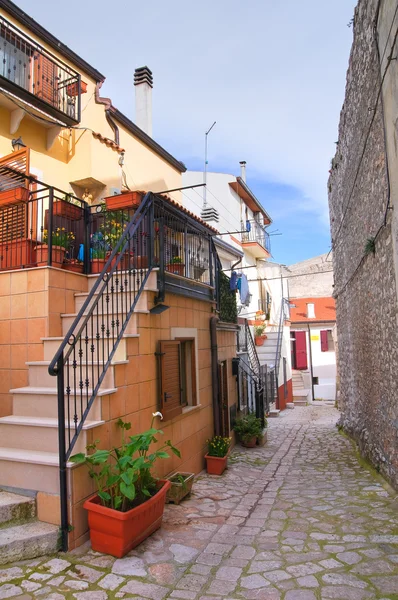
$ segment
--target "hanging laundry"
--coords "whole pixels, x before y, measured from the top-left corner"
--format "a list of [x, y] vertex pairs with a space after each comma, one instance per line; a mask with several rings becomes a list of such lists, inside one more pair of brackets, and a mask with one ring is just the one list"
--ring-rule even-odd
[[78, 255], [77, 259], [82, 262], [84, 262], [84, 244], [80, 244], [79, 249]]
[[249, 220], [247, 220], [246, 223], [246, 231], [249, 232], [251, 231], [251, 224]]
[[230, 290], [232, 291], [236, 291], [237, 287], [237, 284], [238, 276], [235, 270], [234, 272], [232, 272], [230, 280]]
[[242, 274], [240, 278], [240, 299], [242, 304], [245, 304], [248, 296], [249, 294], [249, 288], [248, 281], [246, 275]]

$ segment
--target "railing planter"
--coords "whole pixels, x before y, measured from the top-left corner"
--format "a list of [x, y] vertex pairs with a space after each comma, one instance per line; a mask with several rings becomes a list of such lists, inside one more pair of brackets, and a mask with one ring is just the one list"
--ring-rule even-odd
[[120, 194], [108, 197], [105, 198], [106, 208], [109, 211], [113, 211], [122, 209], [127, 208], [137, 208], [141, 203], [144, 196], [144, 192], [132, 191], [134, 192], [128, 191], [130, 192], [123, 192]]
[[[67, 85], [66, 89], [67, 93], [67, 95], [72, 97], [80, 95], [79, 94], [79, 87], [78, 82], [74, 82], [74, 83]], [[80, 81], [80, 89], [81, 93], [86, 93], [87, 91], [87, 83], [82, 81]]]
[[68, 262], [64, 262], [62, 266], [66, 270], [78, 273], [83, 273], [83, 270], [84, 266], [82, 262], [76, 260], [72, 260]]
[[81, 219], [83, 213], [82, 208], [76, 205], [64, 200], [56, 200], [53, 205], [53, 214], [62, 217], [66, 218], [73, 221], [77, 221]]
[[19, 203], [24, 203], [28, 202], [29, 198], [29, 190], [24, 187], [11, 188], [13, 189], [5, 190], [0, 192], [0, 206], [7, 206]]
[[35, 240], [27, 239], [17, 239], [6, 242], [0, 243], [0, 270], [7, 270], [18, 269], [24, 266], [35, 266], [36, 262], [36, 246], [37, 242]]
[[91, 260], [91, 273], [93, 274], [97, 274], [101, 273], [104, 267], [107, 260], [106, 258], [95, 258]]
[[[51, 266], [59, 268], [62, 268], [65, 256], [66, 250], [64, 247], [52, 245], [52, 252], [51, 257], [52, 259]], [[49, 246], [46, 244], [41, 244], [40, 246], [36, 246], [35, 249], [37, 253], [37, 266], [47, 266], [49, 257]]]
[[180, 276], [184, 276], [185, 272], [185, 264], [181, 262], [171, 262], [167, 264], [166, 265], [166, 269], [167, 271]]

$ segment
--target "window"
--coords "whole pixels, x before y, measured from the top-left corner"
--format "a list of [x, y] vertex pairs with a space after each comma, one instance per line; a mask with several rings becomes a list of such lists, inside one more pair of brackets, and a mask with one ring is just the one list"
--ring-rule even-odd
[[159, 354], [160, 362], [160, 406], [164, 419], [171, 419], [182, 413], [184, 407], [197, 405], [196, 382], [196, 372], [195, 341], [192, 339], [178, 339], [180, 340], [161, 341]]
[[332, 332], [331, 330], [321, 330], [320, 334], [321, 340], [321, 351], [324, 352], [330, 351], [334, 351], [334, 342]]

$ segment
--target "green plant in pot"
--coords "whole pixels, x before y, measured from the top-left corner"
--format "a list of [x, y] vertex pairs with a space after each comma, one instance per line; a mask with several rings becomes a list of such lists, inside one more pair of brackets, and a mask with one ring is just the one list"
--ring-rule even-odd
[[258, 346], [262, 346], [266, 337], [265, 333], [266, 325], [264, 324], [262, 325], [258, 325], [254, 327], [255, 343]]
[[183, 277], [185, 270], [185, 265], [182, 258], [179, 256], [175, 256], [171, 258], [167, 264], [167, 267], [166, 267], [168, 271], [178, 275], [182, 275]]
[[207, 468], [208, 474], [221, 475], [227, 467], [228, 455], [232, 438], [227, 437], [215, 436], [207, 441], [208, 450], [205, 456]]
[[252, 448], [256, 446], [257, 440], [263, 433], [261, 424], [261, 420], [253, 413], [249, 413], [242, 416], [237, 419], [234, 426], [234, 430], [240, 441], [243, 446]]
[[178, 472], [167, 478], [171, 482], [171, 486], [167, 493], [166, 502], [169, 503], [173, 503], [178, 505], [184, 497], [188, 496], [191, 492], [194, 479], [194, 473]]
[[71, 462], [88, 465], [90, 477], [95, 481], [98, 492], [84, 503], [84, 507], [87, 511], [91, 542], [93, 550], [118, 557], [122, 557], [160, 527], [164, 509], [166, 495], [171, 483], [166, 480], [158, 480], [152, 472], [157, 460], [169, 458], [168, 449], [180, 458], [180, 453], [168, 439], [159, 449], [150, 451], [152, 444], [156, 444], [162, 431], [153, 427], [154, 420], [158, 415], [162, 418], [161, 413], [154, 413], [150, 429], [143, 433], [125, 438], [132, 425], [119, 419], [118, 423], [122, 433], [121, 445], [110, 450], [97, 449], [98, 441], [87, 447], [88, 454], [79, 453], [70, 458]]

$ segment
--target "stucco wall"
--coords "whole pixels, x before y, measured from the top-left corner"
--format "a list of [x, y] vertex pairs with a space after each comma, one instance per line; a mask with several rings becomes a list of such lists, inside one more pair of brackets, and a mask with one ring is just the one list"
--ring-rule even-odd
[[[394, 241], [391, 210], [387, 210], [388, 196], [382, 105], [377, 99], [381, 79], [375, 34], [376, 0], [360, 0], [355, 13], [354, 39], [347, 76], [346, 94], [340, 120], [338, 145], [329, 182], [329, 200], [334, 257], [335, 288], [341, 392], [340, 405], [342, 412], [341, 422], [347, 432], [355, 438], [363, 454], [368, 457], [394, 485], [398, 487], [398, 446], [397, 442], [398, 398], [396, 375], [398, 367], [397, 312], [397, 295]], [[386, 129], [396, 142], [395, 116], [386, 118]], [[374, 253], [365, 254], [365, 244], [378, 233]], [[397, 66], [393, 60], [388, 76], [397, 79]], [[386, 80], [385, 94], [395, 93]], [[398, 189], [393, 185], [391, 199], [395, 198]], [[392, 18], [382, 26], [389, 30]], [[396, 165], [390, 165], [390, 173], [396, 172]], [[382, 21], [388, 17], [381, 10], [380, 17]], [[392, 30], [392, 39], [396, 29], [396, 23]], [[355, 188], [353, 184], [358, 171]]]

